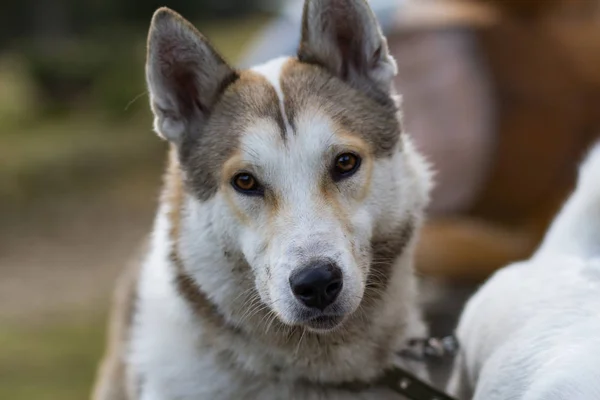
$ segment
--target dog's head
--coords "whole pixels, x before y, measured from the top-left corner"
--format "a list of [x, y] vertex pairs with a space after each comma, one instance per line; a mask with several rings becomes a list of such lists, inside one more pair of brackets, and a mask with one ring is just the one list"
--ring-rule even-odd
[[219, 217], [211, 229], [216, 230], [225, 246], [240, 253], [251, 271], [255, 287], [262, 301], [286, 324], [304, 326], [316, 331], [331, 330], [358, 308], [363, 298], [370, 274], [374, 274], [374, 241], [401, 234], [425, 203], [428, 177], [412, 169], [411, 151], [410, 144], [402, 134], [392, 90], [392, 79], [396, 72], [396, 66], [375, 18], [365, 0], [307, 0], [304, 10], [302, 36], [297, 57], [277, 59], [247, 71], [238, 71], [229, 66], [210, 45], [187, 21], [168, 9], [158, 9], [153, 19], [148, 42], [147, 78], [157, 132], [176, 146], [187, 192], [205, 211]]

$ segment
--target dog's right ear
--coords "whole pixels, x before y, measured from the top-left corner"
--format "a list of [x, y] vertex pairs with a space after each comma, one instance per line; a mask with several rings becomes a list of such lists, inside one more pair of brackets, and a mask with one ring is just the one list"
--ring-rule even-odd
[[155, 117], [154, 128], [157, 133], [171, 142], [180, 143], [186, 135], [198, 135], [221, 91], [231, 82], [237, 78], [237, 74], [212, 47], [205, 38], [187, 21], [177, 13], [167, 8], [160, 8], [154, 14], [149, 31], [146, 67], [146, 77], [149, 90], [151, 107]]
[[367, 1], [368, 0], [305, 0], [302, 23], [302, 33], [297, 57], [304, 62], [321, 65], [335, 75], [356, 87], [368, 91], [374, 86], [378, 88], [385, 93], [390, 93], [392, 88], [392, 81], [397, 71], [396, 63], [389, 51], [386, 38], [382, 34], [379, 24]]

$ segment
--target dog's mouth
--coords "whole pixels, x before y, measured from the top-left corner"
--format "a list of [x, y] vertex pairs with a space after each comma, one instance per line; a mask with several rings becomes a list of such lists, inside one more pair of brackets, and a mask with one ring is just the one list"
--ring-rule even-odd
[[317, 316], [306, 321], [302, 324], [312, 331], [324, 333], [332, 330], [340, 326], [344, 320], [344, 316]]

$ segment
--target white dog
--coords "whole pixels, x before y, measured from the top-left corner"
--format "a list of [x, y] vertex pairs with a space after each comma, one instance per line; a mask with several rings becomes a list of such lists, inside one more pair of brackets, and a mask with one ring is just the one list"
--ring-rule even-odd
[[[382, 385], [358, 391], [353, 383], [375, 383], [396, 360], [394, 353], [405, 346], [408, 338], [427, 334], [417, 304], [412, 252], [430, 190], [430, 170], [402, 131], [391, 83], [397, 68], [366, 0], [307, 0], [304, 10], [302, 37], [297, 57], [277, 59], [244, 72], [230, 67], [191, 24], [167, 8], [155, 13], [149, 33], [146, 73], [157, 133], [172, 144], [166, 181], [151, 240], [138, 275], [126, 289], [114, 315], [112, 340], [95, 393], [95, 399], [187, 400], [210, 399], [399, 399], [399, 395]], [[424, 376], [424, 370], [405, 364], [415, 375]]]
[[448, 390], [463, 399], [490, 400], [586, 400], [600, 399], [600, 144], [597, 144], [581, 167], [576, 189], [551, 226], [540, 248], [530, 260], [511, 265], [497, 272], [468, 303], [459, 323], [458, 337], [463, 346]]

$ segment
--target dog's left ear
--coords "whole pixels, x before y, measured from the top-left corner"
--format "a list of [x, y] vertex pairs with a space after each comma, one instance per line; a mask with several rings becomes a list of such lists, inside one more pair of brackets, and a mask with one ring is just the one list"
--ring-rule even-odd
[[389, 53], [387, 42], [373, 13], [366, 0], [306, 0], [304, 6], [301, 41], [298, 52], [298, 57], [300, 61], [322, 65], [335, 75], [346, 81], [357, 88], [368, 90], [368, 86], [373, 84], [386, 93], [390, 92], [393, 78], [397, 71], [396, 63]]
[[199, 33], [189, 22], [175, 12], [167, 8], [160, 8], [154, 14], [149, 32], [146, 71], [147, 84], [150, 93], [151, 107], [155, 116], [155, 132], [172, 142], [179, 144], [187, 137], [192, 137], [200, 133], [219, 95], [228, 82], [235, 80], [237, 74], [212, 47], [204, 36]]

